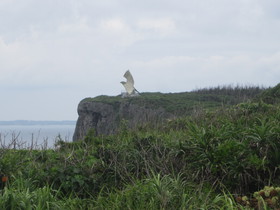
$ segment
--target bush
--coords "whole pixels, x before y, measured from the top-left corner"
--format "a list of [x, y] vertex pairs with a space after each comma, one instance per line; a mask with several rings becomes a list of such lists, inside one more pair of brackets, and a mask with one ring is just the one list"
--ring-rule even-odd
[[79, 209], [89, 208], [104, 209], [124, 208], [139, 209], [145, 208], [158, 209], [182, 209], [217, 208], [232, 209], [241, 208], [242, 202], [235, 203], [232, 194], [239, 195], [250, 195], [266, 186], [280, 186], [280, 109], [278, 104], [267, 104], [263, 102], [241, 103], [240, 105], [208, 111], [199, 111], [191, 116], [171, 120], [155, 129], [148, 126], [133, 130], [126, 129], [124, 121], [121, 133], [110, 136], [96, 136], [94, 131], [89, 132], [84, 141], [70, 143], [58, 142], [54, 150], [24, 150], [2, 149], [0, 153], [0, 165], [1, 173], [9, 176], [9, 185], [2, 191], [3, 195], [0, 199], [0, 208], [20, 209], [27, 208], [59, 209], [72, 207]]

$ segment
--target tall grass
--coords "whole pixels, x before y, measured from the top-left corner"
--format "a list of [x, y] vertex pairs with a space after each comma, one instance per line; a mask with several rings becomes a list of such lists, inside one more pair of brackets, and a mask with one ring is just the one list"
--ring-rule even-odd
[[[269, 208], [269, 202], [278, 199], [271, 197], [259, 197], [254, 199], [254, 192], [261, 190], [266, 186], [280, 186], [280, 108], [278, 104], [267, 104], [261, 101], [240, 104], [232, 107], [208, 111], [199, 110], [192, 116], [171, 120], [159, 126], [155, 129], [148, 126], [133, 130], [129, 130], [124, 122], [120, 134], [108, 136], [95, 136], [94, 131], [90, 131], [83, 141], [71, 143], [59, 141], [54, 149], [42, 150], [24, 150], [0, 149], [0, 173], [7, 175], [10, 179], [5, 188], [1, 189], [0, 204], [0, 209], [131, 209], [240, 209], [258, 206], [262, 208]], [[277, 208], [280, 204], [274, 203]]]
[[152, 177], [144, 180], [135, 182], [134, 184], [126, 185], [124, 189], [115, 191], [108, 194], [99, 195], [95, 202], [95, 209], [183, 209], [235, 209], [240, 206], [235, 201], [233, 197], [224, 193], [219, 195], [213, 191], [215, 190], [201, 184], [199, 185], [195, 185], [182, 180], [181, 176], [174, 177], [167, 175], [163, 176], [159, 174], [153, 174]]

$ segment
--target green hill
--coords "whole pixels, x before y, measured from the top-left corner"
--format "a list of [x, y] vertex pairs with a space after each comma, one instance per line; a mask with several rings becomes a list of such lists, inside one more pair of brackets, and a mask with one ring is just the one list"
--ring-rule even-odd
[[[0, 172], [9, 177], [9, 182], [0, 197], [0, 209], [7, 209], [185, 209], [280, 209], [280, 104], [278, 103], [279, 95], [275, 94], [278, 87], [263, 90], [258, 88], [245, 90], [238, 88], [215, 88], [175, 94], [143, 93], [141, 97], [130, 99], [132, 103], [142, 103], [143, 98], [149, 101], [149, 105], [161, 106], [167, 108], [179, 102], [177, 108], [171, 107], [171, 111], [185, 113], [189, 106], [196, 103], [205, 108], [193, 115], [182, 116], [159, 125], [155, 128], [148, 126], [129, 131], [126, 124], [122, 124], [122, 129], [118, 134], [103, 136], [96, 136], [91, 131], [82, 141], [67, 143], [58, 138], [57, 147], [53, 150], [24, 150], [0, 149]], [[100, 101], [117, 105], [120, 97], [101, 96], [90, 100]], [[265, 101], [267, 97], [273, 98], [273, 102]]]
[[260, 94], [264, 89], [259, 87], [242, 87], [223, 86], [221, 87], [209, 88], [201, 89], [189, 92], [173, 93], [164, 93], [156, 92], [152, 93], [148, 92], [141, 93], [140, 97], [123, 98], [119, 95], [120, 96], [100, 96], [93, 98], [86, 98], [81, 102], [88, 101], [93, 101], [111, 104], [117, 107], [121, 102], [125, 101], [143, 106], [156, 108], [161, 107], [165, 109], [166, 111], [177, 114], [188, 114], [196, 107], [210, 109], [217, 108], [217, 107], [233, 105], [250, 100]]
[[266, 103], [272, 104], [276, 104], [280, 102], [280, 82], [279, 84], [272, 88], [270, 88], [262, 92], [259, 97], [256, 98], [259, 100], [261, 100], [265, 102]]

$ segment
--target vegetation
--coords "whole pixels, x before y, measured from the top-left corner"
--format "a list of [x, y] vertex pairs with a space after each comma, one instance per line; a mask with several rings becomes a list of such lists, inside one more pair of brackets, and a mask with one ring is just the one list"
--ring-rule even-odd
[[272, 88], [270, 88], [262, 92], [257, 99], [260, 100], [264, 101], [265, 103], [276, 104], [280, 102], [280, 82], [276, 87]]
[[[90, 131], [83, 141], [71, 143], [67, 143], [58, 138], [55, 150], [36, 150], [30, 149], [22, 150], [0, 149], [0, 173], [7, 175], [9, 179], [1, 191], [0, 202], [0, 209], [280, 209], [280, 105], [277, 99], [266, 101], [267, 96], [279, 90], [280, 85], [263, 91], [260, 95], [249, 101], [230, 106], [224, 106], [214, 109], [200, 109], [187, 116], [172, 120], [154, 129], [147, 126], [140, 127], [136, 130], [129, 130], [124, 121], [120, 134], [109, 136], [94, 136], [94, 130]], [[154, 97], [165, 97], [157, 93]], [[221, 98], [227, 96], [220, 94]]]
[[159, 108], [160, 107], [171, 113], [179, 115], [188, 115], [192, 113], [194, 109], [214, 109], [218, 107], [224, 106], [235, 105], [257, 96], [259, 94], [265, 89], [258, 87], [243, 86], [245, 87], [239, 86], [234, 87], [230, 86], [224, 86], [220, 87], [196, 90], [191, 92], [173, 93], [161, 93], [157, 92], [153, 93], [141, 93], [141, 97], [122, 98], [121, 96], [100, 96], [93, 98], [86, 98], [81, 102], [93, 101], [112, 104], [117, 110], [121, 102], [126, 101], [129, 103], [137, 104], [143, 106], [155, 108]]

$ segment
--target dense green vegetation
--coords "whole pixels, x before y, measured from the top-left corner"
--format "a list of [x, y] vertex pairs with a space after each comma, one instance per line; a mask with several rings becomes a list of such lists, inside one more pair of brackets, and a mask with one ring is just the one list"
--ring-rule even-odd
[[141, 97], [122, 98], [121, 96], [100, 96], [93, 98], [87, 98], [82, 101], [84, 102], [89, 101], [93, 101], [112, 104], [117, 110], [121, 102], [125, 101], [143, 106], [155, 108], [163, 107], [168, 112], [180, 115], [188, 115], [192, 113], [194, 109], [214, 109], [221, 106], [225, 106], [234, 105], [240, 103], [257, 96], [264, 90], [264, 88], [245, 86], [238, 86], [234, 87], [230, 86], [221, 86], [223, 87], [209, 88], [201, 89], [190, 92], [172, 93], [161, 93], [157, 92], [153, 93], [141, 93]]
[[[134, 130], [129, 130], [124, 120], [120, 134], [109, 136], [94, 136], [94, 130], [90, 131], [83, 141], [71, 143], [65, 143], [59, 138], [55, 150], [22, 150], [0, 149], [0, 173], [8, 175], [9, 180], [0, 197], [0, 209], [252, 209], [276, 209], [280, 207], [280, 113], [279, 94], [280, 85], [261, 91], [242, 93], [242, 97], [251, 100], [237, 104], [237, 101], [228, 103], [234, 105], [208, 109], [196, 109], [191, 115], [172, 120], [155, 128], [144, 126]], [[217, 97], [227, 97], [222, 91], [231, 92], [233, 101], [234, 97], [233, 89], [221, 88], [208, 89], [210, 95]], [[166, 96], [156, 93], [142, 97], [159, 98], [158, 102], [163, 103], [161, 99]], [[207, 95], [207, 90], [199, 90], [189, 94], [193, 95]], [[113, 103], [116, 98], [107, 97]], [[96, 100], [104, 100], [105, 96]], [[179, 98], [180, 94], [172, 97]], [[210, 98], [204, 103], [209, 103]]]

